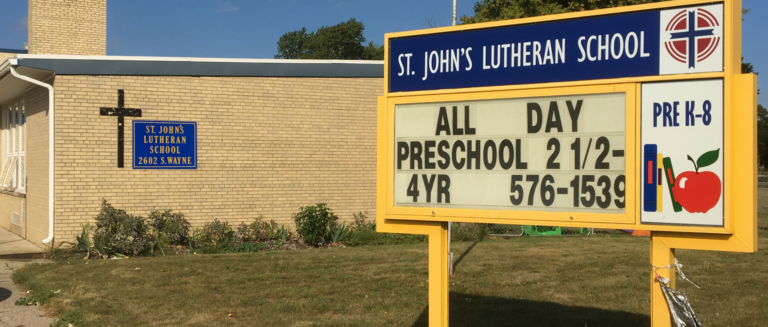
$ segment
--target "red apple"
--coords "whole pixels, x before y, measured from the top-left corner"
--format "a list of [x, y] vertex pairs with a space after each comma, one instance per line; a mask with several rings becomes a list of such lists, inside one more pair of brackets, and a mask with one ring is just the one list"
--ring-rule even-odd
[[707, 171], [701, 172], [686, 171], [677, 176], [673, 190], [675, 198], [685, 210], [691, 213], [705, 213], [711, 209], [718, 203], [721, 193], [721, 182], [719, 178], [715, 173]]

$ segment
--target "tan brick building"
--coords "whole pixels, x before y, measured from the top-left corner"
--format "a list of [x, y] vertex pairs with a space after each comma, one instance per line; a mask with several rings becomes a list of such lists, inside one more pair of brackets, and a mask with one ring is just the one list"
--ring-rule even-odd
[[[235, 224], [252, 220], [258, 215], [292, 226], [291, 215], [302, 206], [325, 202], [342, 218], [350, 218], [354, 211], [375, 211], [376, 97], [382, 93], [383, 62], [370, 61], [306, 61], [239, 59], [206, 59], [105, 56], [106, 0], [75, 1], [29, 0], [29, 54], [15, 53], [8, 60], [0, 59], [0, 141], [3, 167], [0, 173], [0, 225], [43, 247], [43, 240], [72, 241], [83, 223], [93, 221], [103, 198], [130, 213], [145, 216], [154, 209], [171, 209], [185, 213], [194, 227], [215, 218]], [[195, 169], [145, 169], [135, 166], [140, 157], [133, 150], [147, 149], [147, 140], [133, 134], [134, 121], [165, 121], [196, 122]], [[141, 117], [124, 117], [124, 168], [118, 168], [118, 117], [101, 115], [101, 108], [118, 108], [118, 90], [124, 90], [124, 108], [141, 109]], [[79, 29], [77, 34], [67, 34], [66, 29]], [[61, 42], [61, 37], [69, 37], [71, 42]], [[84, 23], [73, 24], [72, 18]]]

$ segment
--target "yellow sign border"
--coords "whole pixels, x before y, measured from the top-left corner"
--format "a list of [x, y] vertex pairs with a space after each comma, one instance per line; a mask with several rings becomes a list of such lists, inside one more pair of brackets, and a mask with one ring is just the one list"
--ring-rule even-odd
[[[502, 94], [514, 94], [515, 90], [547, 89], [556, 93], [574, 87], [586, 87], [591, 90], [602, 86], [634, 83], [635, 114], [633, 131], [639, 133], [639, 113], [642, 82], [695, 80], [721, 78], [724, 84], [724, 227], [671, 226], [639, 224], [639, 191], [635, 195], [636, 214], [634, 223], [593, 224], [585, 221], [555, 221], [557, 225], [578, 227], [629, 228], [653, 229], [651, 240], [651, 265], [665, 266], [675, 262], [675, 248], [687, 249], [754, 253], [757, 249], [757, 152], [756, 137], [757, 77], [753, 74], [741, 74], [741, 0], [708, 1], [704, 0], [677, 0], [675, 1], [496, 22], [385, 34], [384, 93], [378, 98], [377, 133], [377, 196], [376, 207], [377, 231], [382, 232], [429, 235], [429, 326], [448, 326], [448, 240], [447, 219], [431, 219], [422, 212], [415, 215], [408, 211], [394, 215], [389, 211], [389, 174], [394, 172], [388, 164], [388, 155], [395, 153], [389, 144], [392, 133], [389, 116], [396, 102], [403, 104], [410, 100], [441, 97], [439, 101], [452, 101], [452, 97], [479, 98]], [[389, 93], [389, 42], [390, 38], [536, 23], [649, 10], [709, 4], [724, 3], [724, 72], [567, 82], [428, 91]], [[651, 320], [654, 327], [671, 327], [670, 315], [663, 295], [654, 278], [655, 274], [651, 272]], [[674, 288], [674, 269], [658, 270], [659, 275], [671, 279]], [[639, 145], [634, 156], [639, 156]], [[633, 164], [635, 160], [625, 159]], [[464, 221], [474, 221], [465, 217]], [[738, 160], [733, 156], [739, 154]]]
[[[532, 225], [554, 225], [568, 227], [586, 227], [616, 229], [640, 229], [657, 231], [719, 234], [733, 234], [733, 198], [750, 197], [750, 188], [735, 186], [744, 184], [734, 180], [733, 153], [741, 154], [743, 142], [755, 142], [738, 138], [742, 142], [736, 142], [736, 129], [731, 128], [734, 116], [741, 111], [733, 102], [733, 75], [740, 66], [740, 48], [740, 39], [732, 36], [740, 33], [740, 24], [734, 24], [735, 18], [740, 23], [740, 4], [739, 0], [726, 1], [724, 3], [724, 35], [729, 36], [724, 39], [724, 62], [730, 62], [735, 64], [725, 66], [723, 72], [640, 77], [603, 80], [596, 80], [426, 91], [386, 93], [378, 99], [379, 122], [378, 139], [377, 217], [383, 225], [395, 220], [472, 222]], [[625, 215], [576, 212], [553, 212], [462, 209], [427, 207], [394, 207], [391, 197], [393, 193], [392, 185], [394, 169], [393, 149], [394, 107], [399, 104], [458, 101], [604, 93], [624, 92], [627, 98], [625, 168], [627, 179], [626, 211]], [[652, 82], [702, 79], [722, 79], [724, 83], [724, 209], [724, 225], [720, 227], [640, 224], [639, 191], [639, 176], [635, 161], [640, 156], [639, 142], [641, 83]], [[712, 3], [712, 1], [693, 0], [676, 1], [609, 9], [506, 21], [386, 34], [385, 54], [390, 38], [523, 24], [603, 15], [678, 7]], [[385, 92], [388, 84], [389, 72], [387, 68], [389, 62], [385, 59]]]

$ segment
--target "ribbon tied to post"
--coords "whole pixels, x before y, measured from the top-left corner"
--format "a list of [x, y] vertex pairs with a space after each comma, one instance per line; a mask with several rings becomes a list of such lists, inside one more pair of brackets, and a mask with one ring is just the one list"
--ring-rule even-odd
[[680, 276], [680, 278], [690, 283], [700, 289], [700, 287], [696, 284], [686, 277], [682, 270], [683, 265], [679, 263], [677, 259], [675, 259], [675, 263], [668, 265], [659, 267], [651, 264], [653, 271], [655, 275], [655, 280], [659, 280], [661, 282], [666, 284], [669, 283], [669, 280], [659, 275], [658, 272], [659, 269], [668, 269], [674, 267], [677, 272]]

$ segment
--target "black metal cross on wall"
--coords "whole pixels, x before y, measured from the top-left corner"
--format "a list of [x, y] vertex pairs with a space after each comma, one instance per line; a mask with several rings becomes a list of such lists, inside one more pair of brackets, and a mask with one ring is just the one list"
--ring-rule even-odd
[[124, 168], [124, 116], [133, 117], [141, 117], [142, 113], [141, 109], [136, 109], [124, 108], [124, 90], [118, 90], [118, 108], [100, 108], [100, 116], [118, 116], [117, 137], [117, 168]]

